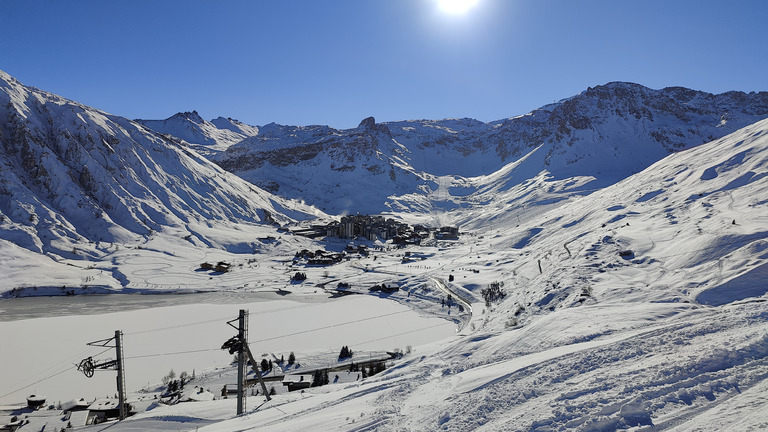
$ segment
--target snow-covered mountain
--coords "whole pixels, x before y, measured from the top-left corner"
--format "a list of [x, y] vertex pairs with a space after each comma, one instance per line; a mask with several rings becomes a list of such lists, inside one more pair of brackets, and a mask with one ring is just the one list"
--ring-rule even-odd
[[[522, 211], [523, 203], [483, 207], [487, 223], [463, 234], [460, 240], [407, 249], [420, 259], [405, 268], [397, 254], [384, 252], [329, 268], [304, 268], [310, 280], [324, 280], [323, 271], [358, 285], [386, 280], [402, 288], [386, 298], [420, 309], [457, 315], [463, 312], [436, 303], [421, 309], [446, 288], [469, 305], [470, 322], [453, 337], [418, 347], [382, 373], [364, 379], [309, 388], [302, 392], [278, 394], [266, 403], [262, 395], [250, 396], [247, 414], [235, 417], [232, 399], [156, 407], [112, 426], [114, 430], [197, 428], [209, 432], [244, 430], [284, 431], [317, 429], [394, 431], [399, 430], [452, 431], [605, 431], [628, 430], [700, 431], [761, 430], [767, 422], [768, 317], [768, 232], [765, 227], [768, 207], [768, 120], [763, 120], [712, 142], [670, 155], [642, 171], [590, 195], [571, 198], [557, 207], [539, 205], [525, 211], [536, 215], [512, 224], [506, 215]], [[215, 388], [232, 369], [217, 368], [194, 383]], [[484, 303], [482, 290], [496, 282], [506, 294]], [[458, 207], [453, 212], [474, 211]]]
[[[457, 335], [417, 348], [372, 377], [279, 394], [267, 403], [262, 395], [250, 396], [247, 415], [235, 416], [233, 399], [161, 405], [109, 426], [112, 431], [197, 429], [210, 432], [238, 430], [432, 430], [467, 431], [762, 430], [767, 423], [768, 318], [768, 124], [765, 93], [712, 95], [676, 88], [657, 91], [618, 82], [602, 86], [520, 117], [487, 124], [469, 119], [378, 124], [370, 118], [354, 129], [341, 131], [322, 126], [296, 127], [269, 125], [218, 155], [220, 164], [239, 173], [264, 176], [280, 194], [287, 190], [343, 209], [377, 205], [382, 198], [405, 219], [457, 220], [463, 229], [459, 239], [408, 247], [406, 252], [382, 247], [325, 268], [289, 261], [297, 247], [345, 247], [345, 241], [315, 242], [289, 235], [264, 237], [250, 250], [222, 251], [223, 237], [248, 244], [248, 226], [261, 227], [262, 221], [309, 218], [313, 210], [272, 196], [217, 167], [169, 136], [150, 133], [142, 126], [25, 86], [2, 74], [0, 221], [0, 260], [7, 287], [59, 278], [65, 269], [71, 279], [110, 271], [119, 286], [146, 291], [214, 289], [261, 294], [282, 292], [278, 310], [307, 306], [289, 306], [290, 298], [326, 302], [328, 282], [349, 281], [350, 291], [367, 294], [374, 283], [399, 287], [396, 292], [374, 297], [378, 302], [397, 301], [422, 312], [464, 323]], [[85, 248], [89, 241], [121, 244], [104, 257], [92, 246], [90, 267], [27, 265], [32, 271], [14, 274], [16, 249], [66, 256], [70, 247]], [[295, 329], [275, 315], [259, 317], [259, 349], [278, 339], [301, 333], [315, 337], [315, 321]], [[232, 382], [232, 369], [216, 367], [208, 374], [200, 370], [194, 385], [214, 390]], [[366, 317], [333, 324], [321, 347], [341, 345], [337, 332], [343, 323], [361, 329], [381, 312], [371, 306]], [[237, 270], [214, 276], [199, 269], [199, 262], [225, 256]], [[65, 346], [39, 356], [79, 357]], [[308, 277], [283, 291], [298, 268]], [[196, 325], [225, 320], [196, 313]], [[148, 235], [159, 230], [178, 234], [173, 241]], [[484, 300], [483, 291], [495, 285], [504, 293]], [[166, 337], [167, 348], [158, 357], [181, 351]], [[151, 331], [190, 328], [177, 322]], [[449, 292], [463, 307], [442, 303]], [[150, 236], [139, 248], [124, 245]], [[361, 344], [381, 342], [361, 334]], [[185, 355], [212, 347], [191, 346]]]
[[[420, 263], [423, 274], [401, 276], [414, 293], [429, 285], [429, 279], [455, 275], [454, 289], [471, 302], [473, 292], [472, 321], [457, 337], [423, 349], [387, 373], [363, 383], [316, 390], [309, 397], [280, 399], [281, 407], [260, 407], [244, 419], [238, 418], [208, 426], [200, 430], [219, 432], [246, 427], [256, 430], [294, 430], [308, 428], [355, 430], [541, 431], [546, 430], [610, 431], [621, 430], [759, 430], [765, 423], [765, 376], [768, 365], [767, 312], [768, 234], [766, 227], [768, 208], [768, 120], [763, 120], [717, 140], [667, 157], [640, 172], [586, 197], [575, 197], [557, 208], [538, 207], [536, 217], [517, 223], [488, 223], [472, 231], [474, 236]], [[493, 282], [502, 282], [506, 296], [483, 305], [479, 292]], [[501, 208], [486, 206], [487, 220], [506, 220], [502, 215], [522, 210], [514, 201]], [[392, 267], [371, 263], [368, 272], [386, 271]], [[302, 415], [293, 415], [292, 407], [301, 408]]]
[[[427, 120], [378, 123], [372, 118], [366, 119], [355, 129], [339, 130], [326, 126], [287, 126], [272, 124], [245, 131], [251, 136], [233, 145], [232, 137], [218, 138], [226, 129], [211, 130], [211, 124], [189, 113], [178, 114], [163, 123], [144, 121], [146, 125], [194, 143], [227, 150], [211, 156], [222, 167], [261, 187], [286, 197], [304, 200], [333, 213], [403, 211], [421, 211], [431, 206], [441, 184], [463, 188], [466, 195], [490, 189], [509, 189], [543, 174], [548, 181], [576, 178], [581, 180], [553, 187], [566, 194], [585, 188], [593, 189], [606, 186], [638, 172], [669, 154], [711, 141], [768, 116], [768, 93], [729, 92], [717, 95], [676, 87], [654, 90], [632, 83], [615, 82], [593, 88], [525, 115], [488, 123], [470, 119]], [[182, 126], [195, 124], [193, 134]]]
[[276, 197], [223, 170], [172, 138], [160, 135], [135, 122], [99, 111], [34, 88], [26, 87], [4, 72], [0, 72], [0, 239], [30, 251], [72, 258], [98, 254], [97, 247], [81, 246], [103, 243], [127, 243], [173, 226], [193, 242], [221, 244], [197, 226], [214, 224], [233, 225], [238, 223], [267, 224], [312, 218], [320, 212], [306, 206]]
[[235, 119], [219, 117], [209, 122], [201, 118], [196, 111], [178, 113], [164, 120], [143, 120], [139, 119], [134, 120], [162, 134], [174, 136], [185, 141], [201, 154], [208, 155], [220, 152], [250, 136], [258, 135], [259, 128], [247, 125]]
[[408, 162], [411, 158], [409, 149], [393, 139], [390, 130], [384, 125], [378, 124], [370, 117], [363, 120], [357, 128], [341, 131], [325, 126], [286, 126], [271, 124], [261, 127], [259, 135], [247, 139], [212, 158], [223, 168], [278, 195], [296, 197], [330, 212], [339, 214], [359, 212], [372, 213], [384, 210], [386, 199], [392, 195], [400, 195], [429, 190], [427, 185], [432, 176], [427, 173], [416, 172]]

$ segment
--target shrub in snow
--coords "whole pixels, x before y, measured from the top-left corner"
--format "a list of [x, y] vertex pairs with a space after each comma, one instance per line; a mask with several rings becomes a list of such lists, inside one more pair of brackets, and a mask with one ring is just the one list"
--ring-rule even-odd
[[492, 303], [500, 301], [506, 296], [506, 292], [502, 288], [505, 284], [502, 282], [492, 282], [487, 287], [482, 289], [481, 293], [485, 301], [486, 306], [490, 307]]
[[341, 360], [352, 357], [353, 356], [353, 352], [347, 347], [349, 346], [343, 346], [340, 351], [339, 357], [339, 360]]
[[172, 368], [169, 373], [165, 376], [163, 377], [161, 381], [163, 385], [167, 385], [177, 376]]

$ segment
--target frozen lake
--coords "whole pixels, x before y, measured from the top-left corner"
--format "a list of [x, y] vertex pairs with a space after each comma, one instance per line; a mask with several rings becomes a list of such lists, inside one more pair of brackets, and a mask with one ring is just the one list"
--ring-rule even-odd
[[422, 316], [406, 306], [374, 296], [356, 295], [332, 299], [317, 297], [280, 297], [274, 294], [248, 294], [216, 293], [211, 294], [161, 295], [120, 295], [28, 298], [0, 300], [0, 344], [3, 348], [2, 365], [0, 369], [0, 405], [18, 403], [31, 394], [45, 395], [51, 403], [83, 397], [88, 399], [116, 394], [115, 371], [98, 371], [93, 378], [87, 378], [73, 366], [91, 355], [95, 360], [114, 358], [114, 349], [88, 347], [86, 343], [113, 337], [116, 329], [123, 331], [127, 391], [131, 393], [158, 383], [169, 370], [193, 372], [229, 365], [233, 355], [219, 349], [223, 343], [237, 332], [225, 323], [238, 317], [239, 308], [249, 310], [249, 339], [254, 355], [271, 352], [282, 354], [321, 351], [337, 352], [343, 344], [355, 350], [390, 350], [429, 343], [455, 334], [456, 324], [442, 319]]
[[[271, 291], [258, 293], [215, 292], [184, 294], [122, 294], [34, 297], [13, 298], [0, 301], [0, 321], [12, 321], [35, 318], [42, 318], [72, 315], [94, 315], [159, 307], [198, 304], [231, 304], [252, 303], [285, 298]], [[290, 299], [299, 302], [325, 302], [329, 300], [320, 296], [295, 296], [291, 295]]]

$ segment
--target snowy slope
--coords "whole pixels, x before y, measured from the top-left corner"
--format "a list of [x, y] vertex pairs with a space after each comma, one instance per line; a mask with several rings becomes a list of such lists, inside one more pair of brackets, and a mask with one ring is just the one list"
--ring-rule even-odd
[[360, 212], [377, 212], [386, 208], [384, 204], [389, 196], [395, 194], [404, 194], [427, 189], [431, 176], [427, 173], [416, 173], [408, 163], [410, 150], [393, 140], [387, 127], [377, 123], [370, 117], [361, 122], [358, 128], [342, 131], [323, 126], [294, 127], [272, 124], [261, 127], [259, 135], [245, 140], [213, 158], [224, 168], [278, 195], [303, 200], [331, 213], [342, 214]]
[[[451, 262], [434, 272], [437, 277], [452, 271], [464, 287], [477, 291], [491, 281], [503, 281], [508, 296], [489, 307], [475, 306], [472, 313], [481, 317], [452, 342], [418, 352], [408, 363], [364, 384], [314, 391], [309, 398], [277, 402], [244, 418], [212, 425], [200, 430], [223, 431], [246, 426], [259, 430], [292, 430], [308, 428], [351, 430], [619, 430], [654, 426], [653, 430], [723, 430], [757, 430], [768, 424], [766, 415], [734, 416], [727, 411], [752, 405], [751, 413], [766, 412], [768, 401], [760, 395], [768, 367], [767, 315], [768, 221], [768, 170], [768, 121], [762, 121], [715, 142], [669, 156], [640, 173], [602, 191], [539, 214], [538, 221], [484, 226], [464, 248], [436, 259]], [[514, 203], [503, 209], [486, 209], [498, 214], [518, 211]]]
[[209, 122], [201, 118], [196, 111], [178, 113], [164, 120], [134, 120], [139, 123], [162, 134], [171, 135], [185, 141], [201, 154], [208, 155], [220, 152], [250, 136], [255, 136], [259, 131], [257, 127], [247, 125], [234, 119], [219, 117]]
[[[429, 120], [377, 123], [371, 118], [365, 119], [357, 129], [339, 130], [324, 126], [286, 126], [271, 124], [260, 128], [259, 133], [212, 156], [224, 168], [261, 187], [287, 197], [305, 200], [332, 213], [402, 211], [422, 212], [431, 205], [440, 183], [437, 178], [450, 176], [462, 183], [470, 182], [473, 192], [491, 186], [477, 182], [513, 164], [502, 180], [507, 190], [543, 173], [555, 180], [592, 177], [591, 189], [607, 186], [640, 171], [668, 154], [708, 142], [768, 116], [768, 93], [731, 92], [717, 95], [676, 87], [654, 90], [635, 84], [617, 82], [591, 88], [580, 94], [521, 116], [490, 123], [469, 119]], [[563, 192], [573, 192], [585, 184], [578, 179], [578, 186], [567, 186]]]
[[[480, 431], [761, 430], [768, 426], [768, 400], [764, 395], [768, 373], [768, 252], [768, 175], [768, 120], [763, 120], [718, 140], [668, 156], [635, 175], [585, 197], [572, 197], [555, 207], [512, 202], [502, 208], [487, 206], [486, 224], [464, 233], [459, 241], [409, 249], [423, 258], [417, 265], [397, 267], [386, 254], [331, 271], [348, 280], [394, 278], [405, 290], [388, 298], [406, 303], [442, 283], [472, 304], [471, 321], [454, 338], [419, 347], [380, 375], [358, 382], [327, 386], [277, 396], [267, 403], [259, 395], [249, 398], [247, 415], [235, 417], [232, 399], [156, 408], [114, 426], [110, 430], [133, 430], [149, 423], [164, 430], [193, 429], [210, 432], [241, 430], [371, 430]], [[483, 305], [479, 292], [493, 282], [502, 282], [506, 297]], [[533, 216], [519, 221], [509, 216], [521, 211]], [[436, 283], [451, 274], [456, 281]]]
[[[158, 407], [108, 428], [113, 431], [142, 429], [220, 431], [245, 430], [443, 430], [602, 431], [625, 430], [761, 430], [768, 427], [768, 400], [765, 395], [768, 372], [768, 165], [768, 120], [761, 120], [706, 144], [704, 135], [724, 133], [764, 111], [760, 95], [730, 94], [715, 96], [680, 89], [650, 90], [621, 83], [601, 87], [520, 118], [488, 125], [469, 120], [408, 123], [412, 129], [430, 128], [431, 145], [408, 144], [396, 127], [366, 119], [356, 130], [268, 125], [242, 143], [229, 147], [221, 164], [234, 163], [280, 177], [273, 181], [297, 181], [305, 168], [304, 193], [320, 193], [335, 177], [328, 175], [331, 165], [349, 173], [343, 191], [351, 203], [322, 202], [348, 210], [357, 202], [373, 205], [384, 196], [404, 219], [460, 222], [461, 239], [409, 247], [412, 263], [402, 259], [404, 251], [376, 251], [325, 269], [290, 262], [291, 253], [301, 248], [344, 248], [346, 241], [315, 242], [286, 235], [269, 237], [262, 209], [300, 219], [311, 210], [272, 197], [217, 168], [178, 143], [148, 133], [138, 125], [23, 86], [4, 75], [3, 180], [1, 264], [10, 280], [45, 279], [47, 285], [86, 276], [85, 284], [117, 285], [141, 292], [180, 286], [272, 294], [286, 286], [294, 297], [321, 298], [327, 285], [346, 280], [360, 294], [374, 283], [396, 284], [401, 290], [376, 300], [401, 302], [423, 313], [452, 320], [462, 328], [454, 337], [419, 347], [373, 378], [279, 395], [266, 404], [260, 396], [249, 397], [247, 415], [235, 417], [233, 399]], [[518, 122], [565, 127], [504, 156], [482, 142], [461, 156], [463, 175], [416, 166], [420, 156], [440, 153], [448, 165], [459, 141], [437, 142], [439, 136], [513, 126]], [[65, 266], [55, 260], [73, 245], [89, 251], [89, 268]], [[199, 261], [232, 260], [237, 271], [215, 276], [196, 268]], [[97, 218], [56, 197], [77, 196], [89, 212], [105, 201], [122, 211], [101, 210]], [[484, 304], [481, 292], [496, 281], [506, 296]], [[440, 303], [449, 292], [466, 305], [461, 312]], [[289, 285], [288, 278], [298, 268], [307, 273], [307, 281]], [[112, 235], [108, 250], [100, 250], [97, 235]], [[117, 192], [119, 174], [136, 180]], [[312, 324], [289, 332], [314, 336]], [[40, 230], [38, 219], [65, 232]], [[339, 341], [330, 337], [318, 343], [336, 347]], [[180, 199], [202, 191], [205, 199]], [[197, 316], [203, 322], [219, 317]]]
[[273, 224], [313, 218], [321, 213], [309, 207], [276, 197], [226, 172], [173, 139], [161, 136], [132, 121], [105, 113], [33, 88], [26, 87], [5, 73], [0, 73], [0, 239], [32, 252], [77, 259], [100, 256], [108, 243], [128, 243], [145, 239], [154, 233], [170, 229], [194, 243], [226, 247], [228, 240], [215, 238], [215, 233], [201, 229], [200, 225]]

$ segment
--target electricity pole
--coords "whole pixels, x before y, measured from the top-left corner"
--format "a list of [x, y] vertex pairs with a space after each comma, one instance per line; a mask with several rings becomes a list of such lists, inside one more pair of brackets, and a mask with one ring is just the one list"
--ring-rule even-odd
[[238, 327], [231, 324], [236, 320], [227, 321], [227, 324], [239, 331], [238, 335], [231, 338], [222, 345], [222, 349], [228, 349], [231, 355], [237, 351], [238, 361], [238, 382], [238, 388], [237, 414], [240, 415], [245, 412], [246, 398], [245, 390], [246, 378], [246, 370], [248, 361], [250, 361], [253, 371], [261, 386], [267, 401], [271, 400], [254, 357], [247, 342], [248, 310], [239, 310]]
[[[116, 360], [109, 360], [95, 363], [92, 357], [85, 358], [78, 364], [77, 369], [83, 372], [89, 378], [93, 376], [95, 370], [117, 370], [117, 382], [119, 413], [119, 420], [124, 420], [127, 416], [128, 412], [125, 400], [125, 373], [123, 361], [124, 357], [122, 339], [122, 331], [116, 329], [114, 337], [97, 341], [87, 343], [88, 346], [116, 348]], [[114, 340], [114, 345], [109, 344]]]
[[240, 309], [239, 313], [238, 324], [238, 336], [241, 342], [243, 341], [238, 351], [238, 389], [237, 414], [240, 415], [244, 413], [246, 408], [246, 400], [244, 386], [246, 375], [245, 369], [246, 363], [244, 348], [245, 342], [247, 338], [248, 311]]
[[115, 343], [117, 367], [117, 382], [119, 401], [119, 420], [124, 420], [126, 417], [125, 387], [125, 379], [123, 359], [122, 331], [116, 329], [115, 334]]

